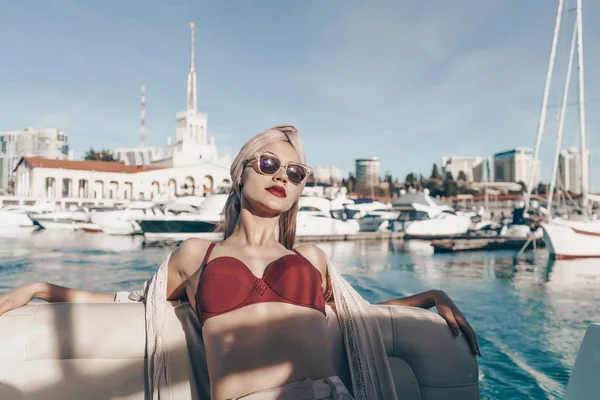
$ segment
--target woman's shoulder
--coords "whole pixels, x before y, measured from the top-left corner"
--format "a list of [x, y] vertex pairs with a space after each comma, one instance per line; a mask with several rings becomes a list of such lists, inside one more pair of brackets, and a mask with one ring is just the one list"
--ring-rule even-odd
[[177, 270], [184, 273], [189, 276], [196, 272], [201, 265], [204, 258], [211, 244], [211, 242], [207, 240], [198, 238], [188, 238], [180, 244], [176, 250], [171, 254], [171, 263]]
[[323, 273], [325, 273], [327, 269], [327, 257], [325, 253], [317, 246], [313, 244], [304, 244], [297, 246], [293, 249], [301, 254], [305, 258], [309, 260], [313, 265]]

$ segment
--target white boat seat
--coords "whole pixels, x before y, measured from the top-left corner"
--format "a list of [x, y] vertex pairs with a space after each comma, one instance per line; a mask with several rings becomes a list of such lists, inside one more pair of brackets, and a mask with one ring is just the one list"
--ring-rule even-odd
[[[138, 303], [62, 304], [31, 304], [0, 316], [0, 399], [60, 400], [71, 399], [144, 399], [144, 355], [145, 343], [144, 306]], [[380, 325], [399, 398], [406, 400], [479, 400], [477, 363], [463, 336], [454, 337], [443, 319], [435, 313], [416, 308], [387, 306], [374, 306]], [[163, 344], [169, 349], [168, 365], [169, 377], [172, 387], [172, 399], [207, 399], [206, 387], [195, 388], [192, 372], [196, 370], [198, 382], [207, 382], [202, 343], [187, 342], [181, 324], [190, 324], [200, 329], [189, 303], [168, 308]], [[335, 313], [328, 307], [332, 353], [339, 376], [349, 384], [344, 346]], [[188, 347], [195, 356], [190, 361]]]

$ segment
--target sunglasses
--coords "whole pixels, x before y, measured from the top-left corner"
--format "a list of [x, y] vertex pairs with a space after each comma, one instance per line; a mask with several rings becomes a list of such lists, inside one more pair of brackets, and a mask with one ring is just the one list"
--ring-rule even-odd
[[278, 173], [282, 167], [284, 167], [289, 181], [296, 185], [300, 184], [305, 180], [308, 175], [312, 174], [313, 170], [306, 165], [299, 163], [291, 162], [284, 166], [282, 164], [278, 157], [269, 153], [256, 153], [254, 158], [246, 161], [246, 165], [250, 164], [254, 166], [256, 171], [264, 175], [274, 175]]

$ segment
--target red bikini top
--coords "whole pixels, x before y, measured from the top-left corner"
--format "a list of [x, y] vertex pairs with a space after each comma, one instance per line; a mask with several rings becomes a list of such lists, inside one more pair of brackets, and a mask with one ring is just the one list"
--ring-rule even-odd
[[242, 261], [233, 257], [225, 256], [218, 257], [206, 263], [215, 244], [211, 243], [202, 263], [202, 270], [196, 294], [196, 306], [200, 321], [202, 325], [209, 318], [253, 304], [267, 302], [279, 302], [312, 308], [321, 312], [326, 316], [324, 296], [322, 290], [322, 277], [320, 271], [316, 268], [304, 257], [294, 250], [294, 254], [285, 255], [271, 262], [267, 267], [263, 278], [256, 277]]

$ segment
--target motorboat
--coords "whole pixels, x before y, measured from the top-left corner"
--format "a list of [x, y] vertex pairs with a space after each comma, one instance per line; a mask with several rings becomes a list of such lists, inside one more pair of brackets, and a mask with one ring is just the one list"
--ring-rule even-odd
[[148, 201], [133, 201], [124, 207], [118, 209], [98, 210], [93, 210], [90, 214], [91, 221], [98, 226], [101, 231], [109, 235], [133, 235], [142, 233], [142, 229], [136, 220], [145, 218], [149, 216], [164, 215], [164, 213], [156, 203]]
[[29, 217], [25, 209], [17, 207], [8, 207], [0, 209], [0, 232], [17, 231], [29, 230], [30, 231], [38, 227], [34, 223]]
[[428, 195], [428, 191], [423, 192], [407, 193], [394, 202], [392, 206], [396, 210], [401, 211], [398, 219], [392, 222], [392, 230], [397, 231], [403, 231], [405, 234], [405, 239], [418, 239], [425, 240], [448, 237], [456, 235], [465, 234], [469, 229], [472, 223], [470, 215], [459, 215], [450, 207], [438, 203]]
[[90, 221], [89, 209], [73, 207], [67, 210], [37, 213], [33, 213], [29, 215], [32, 221], [37, 225], [44, 229], [53, 230], [77, 230], [85, 228], [91, 231], [97, 231], [101, 230]]
[[136, 220], [146, 238], [158, 240], [166, 239], [179, 240], [184, 240], [190, 237], [205, 237], [212, 240], [217, 224], [221, 221], [223, 209], [228, 197], [228, 193], [214, 193], [209, 196], [198, 206], [197, 210], [187, 209], [181, 212], [182, 206], [166, 208], [167, 212], [162, 215], [147, 215], [142, 218]]
[[360, 226], [356, 219], [343, 219], [343, 213], [339, 213], [340, 210], [331, 210], [331, 200], [322, 197], [310, 196], [303, 196], [299, 198], [296, 231], [296, 236], [346, 235], [359, 233]]
[[[31, 304], [9, 312], [0, 317], [0, 398], [15, 400], [67, 400], [84, 398], [88, 400], [113, 399], [146, 400], [144, 364], [146, 341], [144, 307], [143, 303], [105, 303], [87, 304], [59, 303], [55, 304]], [[472, 354], [464, 335], [454, 336], [443, 319], [436, 313], [419, 308], [382, 305], [373, 305], [371, 314], [378, 320], [396, 390], [403, 400], [479, 400], [479, 375], [476, 357]], [[188, 303], [168, 305], [165, 319], [162, 345], [167, 352], [166, 359], [170, 385], [169, 398], [173, 400], [206, 399], [209, 395], [204, 346], [200, 340], [186, 339], [191, 336], [200, 337], [201, 333], [196, 314]], [[352, 356], [351, 350], [347, 350], [337, 318], [333, 309], [328, 305], [326, 310], [328, 318], [329, 353], [338, 376], [351, 388], [347, 359]], [[182, 326], [186, 326], [196, 332], [187, 336]]]

